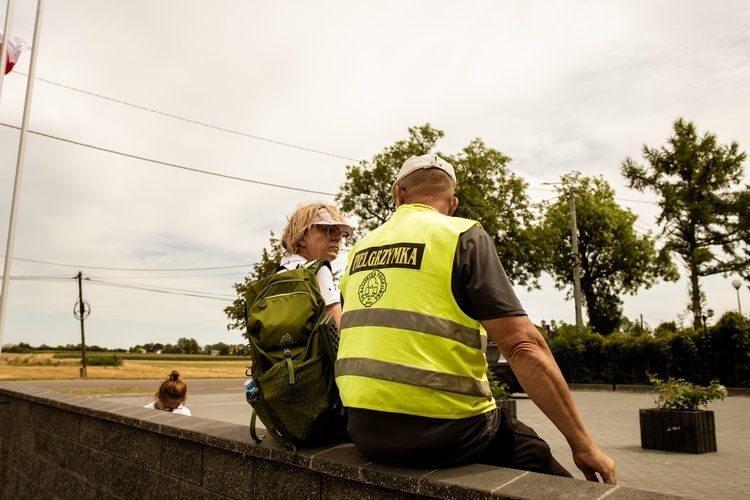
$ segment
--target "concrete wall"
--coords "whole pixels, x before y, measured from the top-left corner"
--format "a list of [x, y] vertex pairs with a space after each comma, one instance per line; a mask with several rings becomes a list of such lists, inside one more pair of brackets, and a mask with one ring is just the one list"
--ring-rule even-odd
[[435, 470], [394, 469], [370, 463], [348, 443], [300, 451], [295, 455], [284, 450], [270, 438], [258, 445], [251, 440], [247, 427], [195, 417], [188, 417], [35, 388], [16, 383], [0, 383], [0, 499], [52, 498], [69, 499], [171, 498], [210, 499], [230, 498], [247, 499], [422, 499], [427, 498], [474, 499], [541, 499], [566, 498], [622, 500], [675, 498], [656, 493], [481, 465]]

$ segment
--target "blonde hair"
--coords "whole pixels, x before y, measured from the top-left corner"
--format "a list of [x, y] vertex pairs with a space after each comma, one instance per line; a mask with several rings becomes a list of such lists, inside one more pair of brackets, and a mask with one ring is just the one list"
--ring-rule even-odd
[[282, 233], [281, 239], [281, 243], [287, 255], [296, 254], [299, 243], [312, 226], [315, 219], [320, 209], [325, 209], [335, 221], [346, 224], [345, 220], [336, 207], [320, 202], [314, 202], [305, 205], [301, 205], [287, 218], [288, 222]]
[[177, 370], [173, 370], [168, 377], [160, 386], [158, 391], [155, 395], [156, 399], [163, 400], [170, 400], [183, 402], [186, 398], [187, 386], [183, 380], [180, 380], [180, 375]]

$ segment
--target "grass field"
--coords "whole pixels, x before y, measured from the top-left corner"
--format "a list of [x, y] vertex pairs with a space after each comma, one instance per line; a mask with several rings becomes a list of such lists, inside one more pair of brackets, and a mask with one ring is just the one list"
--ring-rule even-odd
[[[142, 356], [137, 359], [123, 359], [121, 366], [87, 366], [87, 379], [133, 380], [144, 379], [165, 379], [174, 368], [179, 371], [182, 378], [188, 379], [235, 378], [243, 378], [250, 363], [249, 358], [238, 356], [215, 358], [204, 356], [191, 358], [187, 356], [171, 357], [162, 357], [158, 355]], [[80, 378], [81, 358], [56, 358], [50, 353], [19, 354], [3, 352], [0, 356], [0, 380], [39, 380], [72, 379]]]

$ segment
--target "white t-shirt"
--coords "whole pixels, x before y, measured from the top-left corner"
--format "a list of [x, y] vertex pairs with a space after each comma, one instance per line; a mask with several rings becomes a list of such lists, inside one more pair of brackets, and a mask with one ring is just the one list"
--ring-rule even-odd
[[[326, 307], [340, 302], [340, 293], [339, 289], [334, 282], [331, 269], [323, 264], [320, 268], [316, 276], [319, 284], [320, 290], [325, 302]], [[306, 263], [308, 260], [297, 254], [283, 256], [281, 260], [280, 265], [290, 270], [295, 269], [300, 265]]]
[[[170, 413], [191, 416], [191, 414], [190, 410], [182, 405], [179, 406]], [[152, 402], [145, 406], [145, 408], [152, 409], [156, 409], [154, 403], [155, 402]]]

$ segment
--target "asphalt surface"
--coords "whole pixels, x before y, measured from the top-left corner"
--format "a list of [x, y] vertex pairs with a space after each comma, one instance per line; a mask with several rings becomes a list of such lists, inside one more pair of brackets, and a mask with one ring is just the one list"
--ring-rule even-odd
[[[654, 395], [639, 393], [576, 391], [573, 396], [580, 413], [597, 445], [616, 462], [618, 485], [696, 499], [750, 499], [750, 401], [750, 397], [729, 397], [722, 401], [713, 403], [708, 407], [715, 412], [718, 452], [699, 455], [645, 450], [640, 447], [639, 408], [654, 408]], [[186, 405], [194, 416], [249, 426], [251, 411], [244, 397], [244, 379], [188, 380], [188, 398]], [[574, 466], [568, 446], [562, 435], [530, 400], [523, 395], [517, 395], [518, 418], [535, 429], [550, 445], [556, 457], [576, 478], [584, 479], [583, 474]], [[27, 381], [18, 383], [57, 390], [65, 388], [76, 389], [132, 387], [152, 388], [155, 393], [161, 381], [153, 380], [125, 381], [103, 380]], [[90, 396], [130, 405], [147, 405], [154, 393], [141, 393], [132, 395], [100, 395]]]

